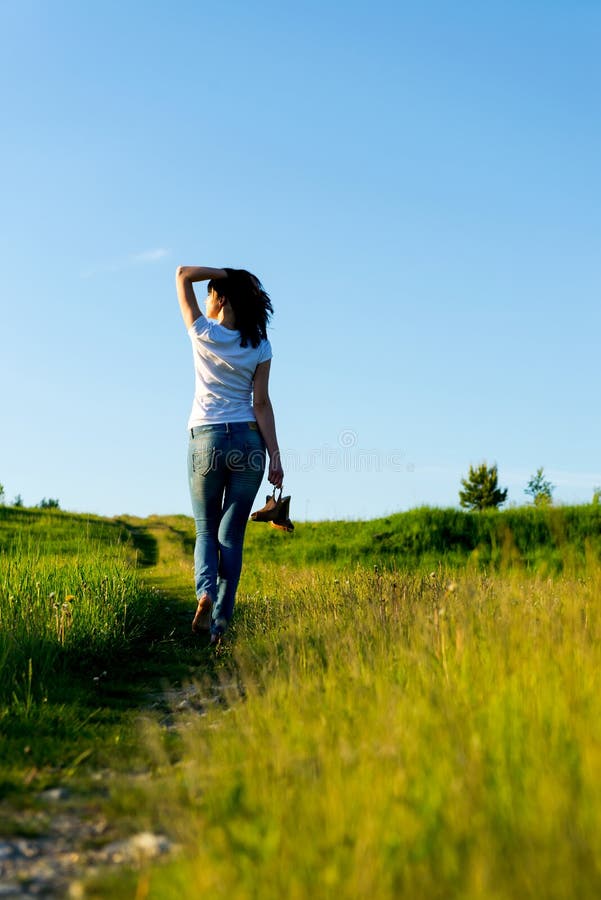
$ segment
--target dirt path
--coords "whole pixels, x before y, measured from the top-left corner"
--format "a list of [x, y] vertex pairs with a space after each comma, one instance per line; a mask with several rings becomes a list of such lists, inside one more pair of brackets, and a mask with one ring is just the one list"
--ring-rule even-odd
[[[107, 768], [86, 773], [85, 790], [81, 790], [57, 767], [56, 784], [40, 792], [32, 791], [27, 802], [18, 807], [8, 801], [0, 802], [0, 898], [59, 897], [84, 897], [86, 880], [99, 877], [111, 870], [135, 871], [150, 860], [169, 857], [178, 850], [168, 835], [135, 829], [135, 822], [113, 820], [104, 811], [112, 789], [126, 781], [133, 783], [152, 778], [151, 772], [124, 769], [122, 764], [117, 772]], [[202, 714], [208, 705], [221, 702], [218, 684], [202, 690], [193, 683], [194, 676], [211, 674], [214, 663], [207, 650], [191, 633], [191, 536], [186, 527], [157, 520], [150, 525], [128, 524], [145, 583], [154, 587], [165, 625], [161, 640], [153, 643], [156, 666], [154, 677], [149, 677], [142, 692], [138, 684], [132, 691], [131, 703], [141, 718], [149, 718], [165, 730], [175, 729], [182, 717]], [[90, 759], [95, 755], [92, 741]], [[122, 685], [125, 697], [128, 685]]]

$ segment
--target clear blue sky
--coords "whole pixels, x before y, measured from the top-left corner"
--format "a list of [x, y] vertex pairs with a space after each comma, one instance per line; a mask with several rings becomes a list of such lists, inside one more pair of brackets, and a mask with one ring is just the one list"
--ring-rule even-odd
[[496, 462], [511, 502], [524, 503], [527, 478], [543, 465], [560, 502], [587, 501], [601, 480], [599, 390], [601, 215], [601, 55], [601, 5], [595, 0], [412, 2], [121, 2], [84, 3], [67, 0], [1, 0], [0, 5], [0, 207], [1, 411], [0, 477], [9, 500], [19, 492], [28, 506], [50, 495], [68, 509], [112, 515], [190, 512], [185, 467], [186, 423], [193, 391], [192, 351], [177, 308], [173, 277], [177, 264], [246, 267], [258, 274], [274, 300], [272, 394], [287, 471], [285, 484], [295, 518], [369, 518], [423, 504], [457, 505], [459, 482], [471, 463]]

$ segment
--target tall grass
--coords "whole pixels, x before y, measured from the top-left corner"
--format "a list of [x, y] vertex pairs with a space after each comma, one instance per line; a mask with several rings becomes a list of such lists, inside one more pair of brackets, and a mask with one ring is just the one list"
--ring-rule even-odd
[[[203, 716], [177, 708], [177, 732], [147, 725], [145, 753], [154, 755], [153, 778], [118, 786], [109, 802], [144, 827], [162, 828], [182, 844], [184, 852], [175, 864], [142, 874], [136, 896], [263, 898], [555, 898], [601, 896], [601, 624], [598, 605], [601, 592], [597, 511], [529, 511], [453, 519], [454, 511], [421, 511], [371, 523], [300, 524], [292, 537], [249, 525], [245, 567], [234, 624], [223, 651], [216, 657], [190, 650], [206, 699]], [[94, 752], [98, 731], [74, 748], [71, 731], [82, 732], [93, 707], [61, 700], [82, 671], [88, 684], [95, 664], [131, 656], [130, 674], [141, 658], [130, 651], [147, 624], [157, 599], [139, 580], [126, 539], [132, 533], [142, 571], [168, 585], [171, 601], [190, 601], [192, 522], [181, 518], [130, 524], [45, 513], [14, 518], [15, 511], [0, 511], [0, 720], [15, 720], [3, 753], [11, 785], [25, 778], [8, 770], [19, 753], [39, 766], [68, 750], [74, 759]], [[52, 716], [35, 718], [52, 692], [56, 695]], [[118, 721], [111, 752], [123, 744], [117, 711], [105, 710]], [[178, 654], [177, 640], [171, 630], [162, 652]], [[58, 725], [66, 732], [61, 747], [48, 744]], [[314, 561], [303, 568], [303, 553]]]
[[[109, 523], [91, 522], [58, 513], [41, 515], [3, 509], [0, 527], [0, 703], [28, 710], [53, 688], [57, 696], [75, 671], [84, 671], [94, 662], [105, 663], [129, 647], [148, 617], [151, 593], [142, 587], [130, 560], [121, 529]], [[15, 529], [15, 514], [19, 519], [19, 530]]]
[[395, 575], [359, 569], [346, 574], [266, 570], [258, 583], [248, 574], [229, 666], [224, 663], [223, 688], [230, 706], [185, 722], [180, 731], [184, 749], [179, 765], [166, 773], [158, 791], [149, 795], [149, 809], [187, 848], [187, 860], [144, 877], [149, 896], [158, 898], [211, 896], [240, 898], [391, 897], [595, 897], [601, 892], [601, 699], [598, 689], [601, 654], [599, 604], [601, 568], [595, 565], [582, 577], [542, 578], [507, 572], [501, 577], [482, 574]]

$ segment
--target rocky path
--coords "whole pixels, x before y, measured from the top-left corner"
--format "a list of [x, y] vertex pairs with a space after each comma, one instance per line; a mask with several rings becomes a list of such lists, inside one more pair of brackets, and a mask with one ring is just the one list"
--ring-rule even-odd
[[45, 835], [37, 837], [17, 837], [0, 839], [0, 898], [67, 897], [85, 897], [84, 881], [111, 867], [126, 866], [136, 868], [145, 862], [174, 853], [178, 849], [165, 835], [140, 832], [125, 838], [111, 838], [111, 827], [104, 817], [60, 809], [64, 799], [57, 788], [52, 793], [56, 795], [48, 801], [50, 818], [45, 824], [38, 815], [23, 814], [23, 830], [45, 826]]
[[[82, 799], [65, 787], [58, 786], [44, 791], [36, 797], [38, 809], [16, 812], [0, 806], [0, 820], [8, 812], [15, 835], [0, 837], [0, 898], [67, 897], [86, 897], [85, 882], [113, 868], [141, 869], [149, 861], [170, 858], [181, 849], [165, 834], [143, 831], [124, 837], [89, 798]], [[191, 684], [150, 693], [141, 711], [153, 716], [162, 729], [169, 730], [184, 727], [191, 716], [203, 715], [209, 706], [225, 705], [222, 687], [214, 686], [210, 694]], [[106, 794], [113, 780], [145, 781], [151, 778], [148, 773], [132, 772], [129, 776], [106, 769], [94, 773], [92, 778], [98, 785], [98, 795]]]

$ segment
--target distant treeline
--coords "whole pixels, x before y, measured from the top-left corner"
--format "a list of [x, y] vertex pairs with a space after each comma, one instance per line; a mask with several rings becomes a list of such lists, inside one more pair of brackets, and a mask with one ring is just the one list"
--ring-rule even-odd
[[349, 564], [370, 562], [388, 567], [435, 568], [438, 564], [486, 566], [497, 569], [514, 564], [556, 572], [580, 566], [588, 559], [601, 559], [601, 504], [539, 508], [533, 507], [513, 508], [503, 511], [466, 512], [454, 509], [424, 507], [378, 519], [361, 522], [348, 521], [299, 523], [293, 536], [284, 535], [252, 523], [247, 530], [249, 552], [270, 556], [274, 561], [308, 564], [324, 561]]

